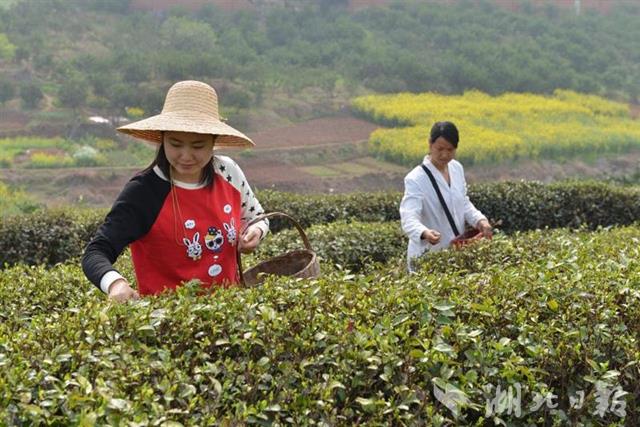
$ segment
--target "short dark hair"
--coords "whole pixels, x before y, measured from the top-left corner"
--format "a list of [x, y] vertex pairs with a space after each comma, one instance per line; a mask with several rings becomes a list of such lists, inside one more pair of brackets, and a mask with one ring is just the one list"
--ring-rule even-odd
[[[171, 166], [166, 156], [164, 148], [164, 132], [162, 132], [161, 141], [154, 159], [150, 165], [142, 171], [145, 172], [151, 170], [157, 165], [164, 175], [169, 179], [171, 175]], [[203, 168], [199, 183], [206, 185], [211, 185], [213, 182], [214, 173], [215, 173], [213, 162], [214, 162], [214, 156], [212, 155], [210, 162]], [[214, 147], [217, 136], [213, 136]]]
[[456, 148], [458, 147], [459, 137], [459, 133], [457, 128], [454, 123], [447, 121], [441, 121], [435, 123], [431, 129], [429, 143], [432, 144], [440, 137], [442, 137], [446, 140], [452, 145]]

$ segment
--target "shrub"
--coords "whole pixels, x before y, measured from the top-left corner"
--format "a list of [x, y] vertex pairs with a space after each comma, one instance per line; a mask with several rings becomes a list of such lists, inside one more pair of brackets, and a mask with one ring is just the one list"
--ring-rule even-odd
[[15, 83], [4, 76], [0, 76], [0, 105], [2, 105], [6, 102], [14, 98], [15, 94]]
[[[384, 193], [360, 193], [336, 195], [302, 195], [298, 194], [263, 190], [257, 194], [262, 206], [268, 211], [282, 211], [294, 217], [304, 228], [314, 224], [322, 224], [342, 220], [375, 221], [382, 222], [399, 219], [398, 211], [400, 198], [398, 194], [390, 192]], [[273, 233], [292, 226], [288, 220], [278, 217], [270, 220], [270, 227]]]
[[[335, 223], [313, 225], [305, 231], [312, 247], [322, 262], [339, 265], [344, 268], [357, 272], [368, 269], [377, 263], [386, 263], [391, 259], [401, 256], [406, 250], [406, 243], [401, 230], [397, 222], [377, 223], [348, 222], [340, 221]], [[293, 250], [305, 248], [297, 230], [285, 230], [268, 238], [257, 250], [255, 258], [261, 260]], [[245, 263], [245, 269], [253, 264]]]
[[68, 167], [73, 165], [73, 159], [66, 155], [51, 154], [42, 152], [37, 152], [32, 154], [30, 158], [30, 162], [26, 167], [33, 168], [61, 168]]
[[20, 87], [20, 92], [19, 94], [22, 100], [24, 107], [30, 109], [35, 109], [40, 103], [44, 97], [41, 87], [35, 83], [27, 83]]
[[89, 212], [80, 214], [63, 211], [57, 211], [44, 210], [27, 215], [2, 218], [0, 225], [0, 267], [6, 263], [11, 264], [22, 262], [29, 264], [43, 264], [52, 265], [81, 255], [83, 249], [103, 219], [99, 212]]
[[490, 218], [503, 220], [501, 227], [505, 232], [546, 228], [586, 226], [593, 229], [599, 226], [631, 224], [640, 218], [640, 189], [630, 188], [595, 182], [571, 182], [547, 184], [522, 181], [476, 185], [471, 188], [469, 195], [474, 204]]
[[[566, 182], [550, 184], [521, 181], [471, 185], [468, 194], [475, 206], [493, 220], [502, 220], [501, 228], [507, 232], [548, 227], [577, 227], [583, 225], [593, 228], [600, 226], [619, 224], [629, 224], [640, 218], [640, 190], [636, 188], [627, 188], [615, 185], [592, 182]], [[261, 190], [257, 196], [267, 212], [281, 210], [290, 214], [304, 226], [332, 222], [338, 220], [379, 221], [399, 220], [399, 206], [402, 195], [398, 193], [359, 193], [344, 195], [298, 195]], [[277, 231], [291, 226], [289, 222], [276, 217], [272, 222], [272, 230]]]
[[[311, 241], [325, 260], [358, 270], [367, 265], [366, 256], [375, 262], [405, 248], [406, 240], [401, 234], [398, 223], [399, 215], [398, 208], [401, 195], [397, 193], [384, 193], [319, 196], [301, 195], [264, 191], [257, 196], [268, 211], [284, 211], [298, 220], [304, 228], [309, 228]], [[492, 220], [502, 220], [501, 229], [508, 233], [543, 228], [570, 227], [586, 227], [592, 229], [602, 226], [629, 224], [640, 219], [640, 192], [636, 189], [593, 183], [565, 183], [548, 185], [532, 182], [486, 184], [471, 187], [469, 194], [474, 204]], [[54, 215], [49, 222], [56, 232], [24, 236], [23, 228], [31, 229], [32, 218], [28, 216], [5, 221], [0, 228], [0, 266], [3, 262], [14, 263], [53, 259], [57, 262], [79, 255], [83, 247], [97, 228], [105, 212], [101, 210], [89, 214], [68, 212]], [[295, 244], [294, 232], [275, 238], [272, 249], [266, 249], [265, 256], [269, 255]], [[76, 246], [59, 245], [58, 239], [65, 239], [64, 228], [56, 227], [61, 218], [67, 223], [72, 223], [69, 229], [70, 237]], [[271, 221], [271, 231], [275, 234], [291, 225], [279, 217]], [[44, 229], [48, 229], [47, 213], [37, 213], [32, 220]], [[16, 235], [34, 243], [28, 245], [28, 252], [12, 245], [21, 240]], [[75, 232], [81, 228], [83, 240], [77, 241]], [[61, 249], [54, 257], [50, 247]], [[392, 249], [387, 243], [396, 239]], [[7, 253], [1, 250], [7, 246]]]
[[0, 181], [0, 219], [11, 215], [26, 214], [33, 212], [41, 206], [25, 193], [23, 191], [11, 189], [6, 185]]
[[12, 166], [14, 155], [11, 153], [0, 153], [0, 168], [9, 168]]
[[145, 112], [142, 108], [136, 107], [126, 107], [125, 110], [127, 114], [128, 117], [134, 120], [142, 118], [144, 116]]
[[84, 167], [90, 167], [99, 166], [105, 164], [105, 158], [95, 148], [85, 145], [77, 150], [73, 155], [73, 159], [76, 165]]
[[[364, 275], [334, 273], [317, 280], [270, 279], [258, 289], [217, 289], [203, 296], [197, 286], [184, 286], [174, 293], [125, 304], [108, 304], [98, 290], [86, 283], [78, 265], [59, 265], [53, 268], [18, 266], [0, 273], [0, 423], [10, 425], [157, 424], [176, 425], [244, 424], [411, 425], [634, 425], [638, 411], [637, 343], [640, 338], [640, 244], [640, 228], [633, 227], [592, 233], [560, 231], [497, 239], [493, 259], [482, 259], [483, 245], [460, 252], [451, 251], [434, 260], [434, 270], [409, 276], [390, 270]], [[522, 414], [495, 405], [488, 414], [486, 403], [498, 401], [498, 387], [521, 390]], [[600, 412], [598, 387], [629, 393], [617, 398], [627, 418], [610, 406]], [[530, 409], [537, 399], [553, 394], [554, 411], [544, 404], [537, 410]], [[461, 259], [474, 260], [476, 270], [460, 273], [455, 266]], [[438, 400], [437, 390], [454, 392], [458, 397], [446, 406]], [[543, 242], [548, 252], [546, 257], [529, 257], [530, 249]], [[572, 406], [569, 399], [584, 391], [580, 409]]]

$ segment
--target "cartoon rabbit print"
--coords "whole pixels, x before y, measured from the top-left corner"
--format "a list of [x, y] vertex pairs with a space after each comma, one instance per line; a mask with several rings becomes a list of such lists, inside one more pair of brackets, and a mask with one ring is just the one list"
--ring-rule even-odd
[[195, 261], [201, 258], [202, 252], [202, 247], [199, 241], [200, 233], [196, 232], [193, 237], [193, 242], [186, 238], [183, 238], [183, 242], [187, 248], [187, 256]]
[[226, 230], [227, 234], [227, 240], [231, 245], [235, 246], [237, 237], [237, 232], [235, 226], [235, 218], [231, 218], [230, 222], [228, 225], [227, 223], [223, 223], [224, 229]]

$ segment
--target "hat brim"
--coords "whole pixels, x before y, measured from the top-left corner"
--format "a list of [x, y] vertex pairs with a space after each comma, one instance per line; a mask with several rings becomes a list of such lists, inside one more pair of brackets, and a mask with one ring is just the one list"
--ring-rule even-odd
[[154, 116], [117, 128], [117, 131], [127, 134], [133, 137], [158, 144], [162, 143], [162, 133], [167, 131], [186, 132], [208, 135], [213, 135], [217, 137], [215, 141], [215, 148], [231, 147], [244, 148], [251, 147], [255, 145], [252, 140], [245, 135], [234, 128], [222, 122], [205, 115], [199, 115], [192, 112], [185, 114], [172, 112], [170, 113], [164, 113]]

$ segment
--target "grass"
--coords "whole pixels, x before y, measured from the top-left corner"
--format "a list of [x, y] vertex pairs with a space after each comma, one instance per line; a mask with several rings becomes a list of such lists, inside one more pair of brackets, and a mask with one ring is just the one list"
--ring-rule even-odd
[[372, 169], [378, 172], [403, 173], [407, 172], [407, 168], [403, 166], [399, 166], [385, 161], [376, 159], [372, 157], [366, 157], [356, 160], [359, 164], [367, 166]]
[[344, 162], [329, 164], [300, 167], [301, 170], [312, 175], [322, 177], [359, 177], [367, 174], [384, 172], [395, 173], [402, 173], [406, 168], [397, 166], [383, 161], [379, 161], [371, 157], [364, 157]]
[[341, 172], [330, 167], [325, 166], [321, 166], [315, 165], [317, 166], [308, 166], [300, 168], [303, 172], [316, 176], [321, 177], [337, 177], [343, 175]]
[[349, 162], [345, 162], [332, 165], [332, 168], [342, 172], [347, 175], [354, 176], [361, 176], [366, 174], [375, 172], [375, 170], [370, 167], [363, 165], [356, 161]]

